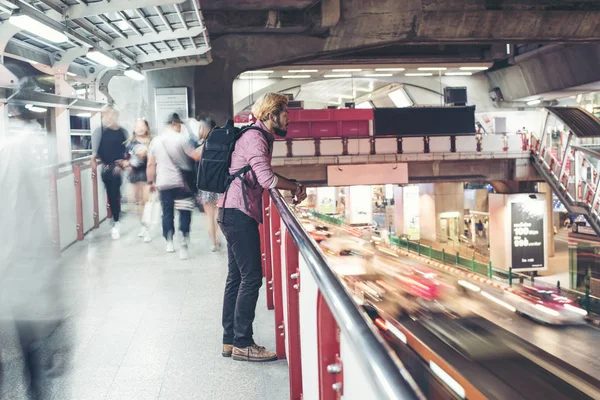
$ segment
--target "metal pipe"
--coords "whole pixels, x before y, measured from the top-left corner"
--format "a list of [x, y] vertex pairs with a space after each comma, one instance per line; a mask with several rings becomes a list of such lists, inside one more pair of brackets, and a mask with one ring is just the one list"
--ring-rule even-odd
[[310, 239], [298, 220], [289, 209], [279, 190], [271, 189], [270, 192], [272, 200], [278, 211], [290, 234], [306, 263], [340, 328], [349, 339], [356, 352], [357, 358], [371, 382], [374, 389], [378, 394], [377, 399], [421, 399], [425, 398], [411, 376], [397, 357], [388, 348], [384, 341], [375, 332], [364, 313], [360, 311], [336, 275], [330, 268], [321, 252]]

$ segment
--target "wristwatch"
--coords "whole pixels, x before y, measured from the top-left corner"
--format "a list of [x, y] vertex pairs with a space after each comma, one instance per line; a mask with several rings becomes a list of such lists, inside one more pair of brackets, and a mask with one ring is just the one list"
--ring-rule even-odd
[[155, 183], [152, 181], [147, 181], [148, 186], [149, 185], [153, 185]]

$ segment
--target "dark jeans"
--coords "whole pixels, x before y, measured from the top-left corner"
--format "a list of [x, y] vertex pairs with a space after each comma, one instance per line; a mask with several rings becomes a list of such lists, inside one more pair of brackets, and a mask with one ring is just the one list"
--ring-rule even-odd
[[120, 174], [115, 175], [112, 168], [107, 168], [102, 170], [102, 179], [105, 185], [108, 200], [112, 215], [115, 222], [119, 221], [121, 210], [120, 195], [120, 191], [122, 182], [122, 178]]
[[254, 344], [252, 324], [255, 317], [255, 311], [259, 294], [259, 290], [262, 284], [262, 272], [260, 248], [260, 240], [257, 221], [236, 209], [225, 209], [222, 223], [218, 223], [227, 240], [228, 256], [228, 275], [225, 288], [223, 307], [222, 322], [224, 331], [223, 338], [223, 344], [232, 344], [237, 347], [243, 348]]
[[[175, 213], [174, 204], [175, 200], [189, 198], [191, 194], [180, 188], [173, 188], [175, 189], [161, 190], [160, 193], [160, 197], [162, 208], [162, 223], [163, 235], [167, 240], [172, 239], [175, 230], [174, 223], [174, 211]], [[179, 228], [184, 236], [188, 236], [190, 230], [191, 218], [191, 211], [179, 210]]]

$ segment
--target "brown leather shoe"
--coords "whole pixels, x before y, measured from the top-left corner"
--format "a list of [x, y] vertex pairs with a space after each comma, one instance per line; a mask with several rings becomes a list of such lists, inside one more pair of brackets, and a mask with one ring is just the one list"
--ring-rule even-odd
[[228, 344], [223, 344], [222, 349], [222, 356], [225, 357], [230, 357], [232, 356], [233, 346], [234, 345]]
[[264, 347], [255, 344], [244, 348], [233, 347], [232, 356], [233, 359], [239, 361], [260, 362], [264, 362], [273, 361], [277, 360], [277, 356], [275, 352], [269, 351]]

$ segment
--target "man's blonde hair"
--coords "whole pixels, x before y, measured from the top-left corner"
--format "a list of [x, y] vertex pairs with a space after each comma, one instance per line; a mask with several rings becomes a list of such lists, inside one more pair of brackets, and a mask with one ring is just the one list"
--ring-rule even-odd
[[252, 108], [252, 113], [255, 118], [262, 121], [266, 120], [270, 114], [278, 115], [278, 114], [286, 109], [288, 104], [288, 99], [286, 96], [276, 93], [267, 93], [259, 98], [255, 103]]

